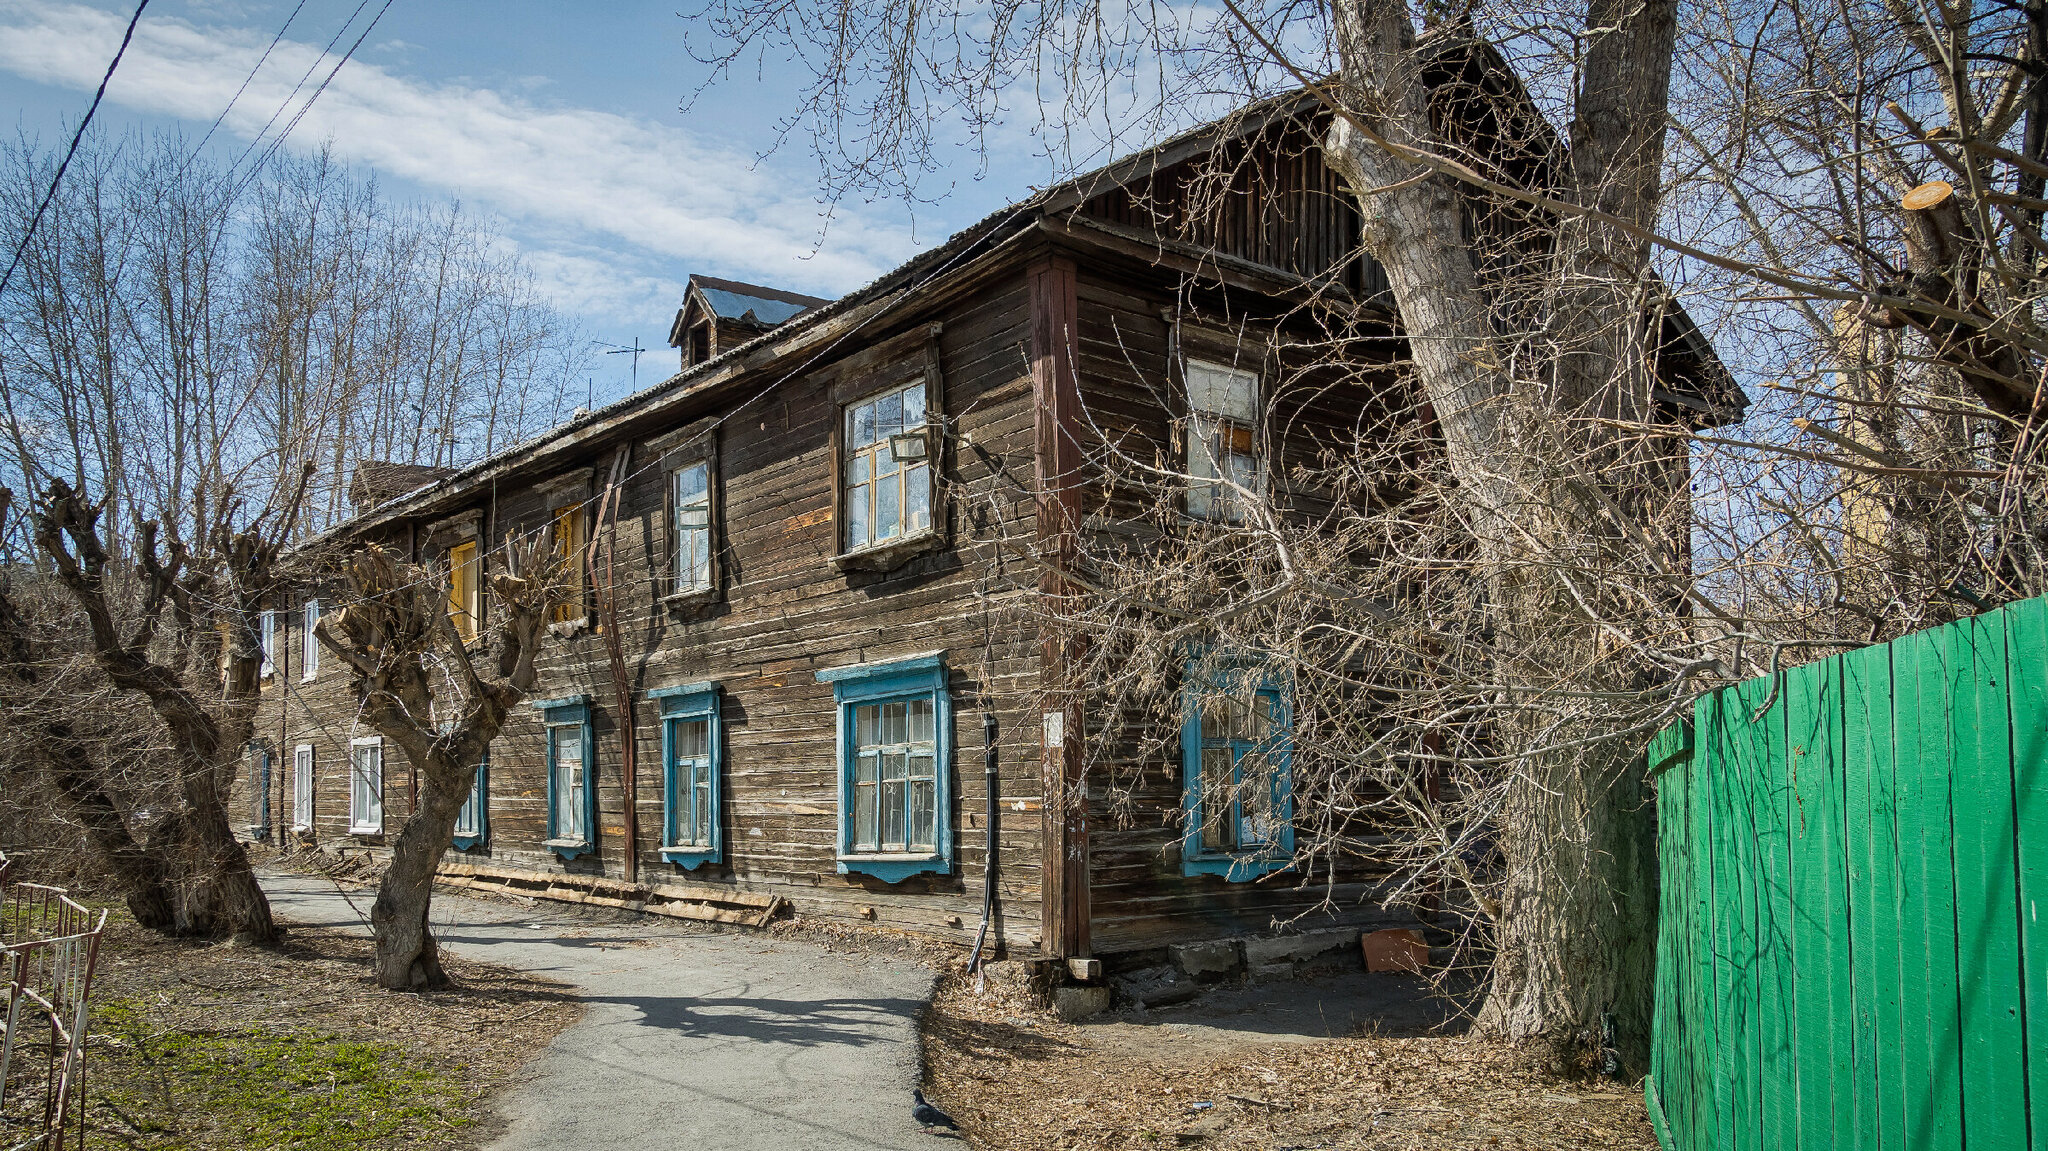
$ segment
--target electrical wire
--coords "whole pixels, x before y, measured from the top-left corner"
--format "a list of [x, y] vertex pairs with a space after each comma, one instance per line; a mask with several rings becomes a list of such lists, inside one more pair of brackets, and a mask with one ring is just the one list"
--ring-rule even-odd
[[0, 276], [0, 293], [4, 293], [20, 263], [23, 255], [55, 195], [71, 161], [74, 157], [114, 74], [128, 47], [149, 0], [140, 0], [117, 49], [99, 85], [92, 102], [80, 123], [60, 164], [25, 233], [16, 246], [4, 276]]

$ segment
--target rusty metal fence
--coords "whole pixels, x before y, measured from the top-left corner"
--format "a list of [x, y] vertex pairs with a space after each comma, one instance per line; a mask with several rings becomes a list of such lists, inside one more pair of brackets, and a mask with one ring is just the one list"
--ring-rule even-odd
[[63, 1151], [74, 1106], [79, 1119], [74, 1149], [84, 1145], [84, 1112], [81, 1100], [89, 997], [107, 911], [95, 912], [71, 899], [63, 889], [25, 882], [10, 882], [8, 863], [0, 856], [0, 977], [5, 979], [3, 1011], [0, 1015], [0, 1147], [7, 1151]]

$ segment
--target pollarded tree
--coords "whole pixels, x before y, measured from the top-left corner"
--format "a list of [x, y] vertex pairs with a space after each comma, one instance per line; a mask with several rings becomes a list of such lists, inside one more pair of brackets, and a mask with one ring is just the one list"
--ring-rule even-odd
[[535, 660], [552, 603], [560, 595], [562, 562], [540, 538], [522, 542], [509, 535], [503, 547], [504, 568], [488, 578], [497, 618], [488, 643], [475, 652], [450, 617], [445, 569], [405, 562], [374, 544], [336, 564], [343, 581], [337, 608], [324, 616], [314, 630], [323, 646], [348, 663], [362, 718], [397, 745], [423, 779], [418, 801], [397, 836], [371, 912], [377, 983], [393, 990], [440, 987], [448, 983], [428, 922], [434, 873], [489, 745], [509, 715], [537, 682]]

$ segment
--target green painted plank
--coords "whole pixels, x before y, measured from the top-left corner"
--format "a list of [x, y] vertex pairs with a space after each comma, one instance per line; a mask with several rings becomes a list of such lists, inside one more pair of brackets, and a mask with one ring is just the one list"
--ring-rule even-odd
[[2008, 688], [2014, 720], [2013, 786], [2015, 801], [2017, 907], [2024, 975], [2023, 1000], [2029, 1093], [2034, 1109], [2031, 1125], [2034, 1148], [2048, 1149], [2048, 600], [2035, 599], [2016, 604], [2003, 613], [2007, 629], [2009, 669]]
[[1720, 1073], [1713, 1078], [1716, 1111], [1725, 1133], [1718, 1146], [1738, 1151], [1762, 1147], [1761, 1108], [1761, 1061], [1758, 1030], [1756, 837], [1748, 795], [1755, 779], [1746, 743], [1753, 735], [1748, 711], [1768, 689], [1735, 685], [1715, 693], [1701, 714], [1708, 717], [1711, 840], [1713, 844], [1714, 926], [1714, 996]]
[[[1644, 1090], [1661, 1145], [1674, 1147], [1674, 1137], [1691, 1147], [1691, 1133], [1685, 1121], [1684, 1099], [1691, 1085], [1685, 1059], [1696, 1042], [1689, 1029], [1684, 1000], [1685, 990], [1680, 974], [1692, 936], [1683, 912], [1691, 898], [1682, 875], [1688, 850], [1687, 783], [1684, 777], [1685, 764], [1680, 761], [1655, 776], [1660, 886], [1650, 1067]], [[1668, 1113], [1654, 1084], [1660, 1081], [1671, 1085]], [[1646, 758], [1653, 771], [1660, 761], [1654, 739]], [[1673, 1113], [1678, 1117], [1676, 1135], [1671, 1130]]]
[[1892, 695], [1891, 648], [1879, 645], [1846, 654], [1842, 661], [1844, 688], [1844, 767], [1848, 811], [1845, 821], [1846, 856], [1850, 863], [1850, 930], [1855, 1002], [1851, 1104], [1856, 1146], [1878, 1151], [1901, 1151], [1905, 1146], [1899, 1084], [1901, 1036], [1904, 1026], [1900, 1011], [1898, 839], [1893, 798]]
[[1961, 1146], [1960, 1036], [1951, 847], [1952, 697], [1945, 638], [1936, 631], [1919, 633], [1894, 641], [1896, 785], [1905, 904], [1901, 936], [1902, 1014], [1913, 1024], [1902, 1045], [1905, 1061], [1899, 1090], [1906, 1107], [1906, 1145], [1933, 1151]]
[[1797, 680], [1795, 673], [1780, 672], [1780, 690], [1747, 741], [1757, 781], [1749, 796], [1757, 843], [1758, 927], [1759, 945], [1756, 966], [1760, 1003], [1758, 1017], [1762, 1111], [1760, 1119], [1768, 1147], [1795, 1147], [1798, 1124], [1798, 1067], [1794, 1050], [1796, 995], [1793, 944], [1795, 913], [1791, 887], [1790, 828], [1795, 816], [1788, 758], [1786, 683]]
[[1963, 1117], [1966, 1143], [1974, 1147], [2023, 1147], [2026, 1142], [2024, 1071], [2013, 820], [2011, 716], [2008, 711], [2004, 619], [1994, 613], [1946, 627], [1955, 687], [1954, 842], [1952, 860], [1957, 897], [1958, 973], [1961, 1004]]
[[2008, 696], [2013, 720], [2012, 784], [2014, 788], [2018, 892], [2016, 908], [2023, 970], [2024, 1055], [2031, 1107], [2031, 1145], [2038, 1151], [2048, 1151], [2048, 601], [2034, 599], [2013, 605], [2001, 613], [2006, 630], [2008, 665]]
[[1842, 671], [1839, 657], [1831, 657], [1793, 670], [1786, 679], [1788, 785], [1793, 802], [1788, 823], [1788, 846], [1793, 985], [1792, 1014], [1798, 1135], [1797, 1146], [1824, 1150], [1852, 1144], [1850, 1100], [1854, 1095], [1847, 894], [1841, 756]]
[[[1691, 1094], [1693, 1148], [1720, 1148], [1727, 1145], [1726, 1117], [1709, 1086], [1722, 1077], [1720, 1025], [1714, 984], [1718, 957], [1713, 946], [1717, 908], [1715, 881], [1718, 852], [1713, 795], [1715, 768], [1708, 751], [1698, 750], [1686, 776], [1689, 794], [1688, 852], [1692, 893], [1689, 908], [1694, 942], [1688, 974], [1695, 1036], [1688, 1067], [1696, 1085]], [[1710, 702], [1703, 700], [1696, 706], [1695, 731], [1700, 710]]]

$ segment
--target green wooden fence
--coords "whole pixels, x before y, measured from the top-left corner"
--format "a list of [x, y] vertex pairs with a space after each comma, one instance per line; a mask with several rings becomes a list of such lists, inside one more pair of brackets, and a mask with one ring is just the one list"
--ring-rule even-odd
[[2031, 600], [1923, 633], [1730, 687], [1698, 702], [1692, 723], [1663, 732], [1649, 750], [1658, 781], [1662, 883], [1653, 1064], [1644, 1092], [1659, 1138], [1668, 1149], [2048, 1149], [2048, 601]]

